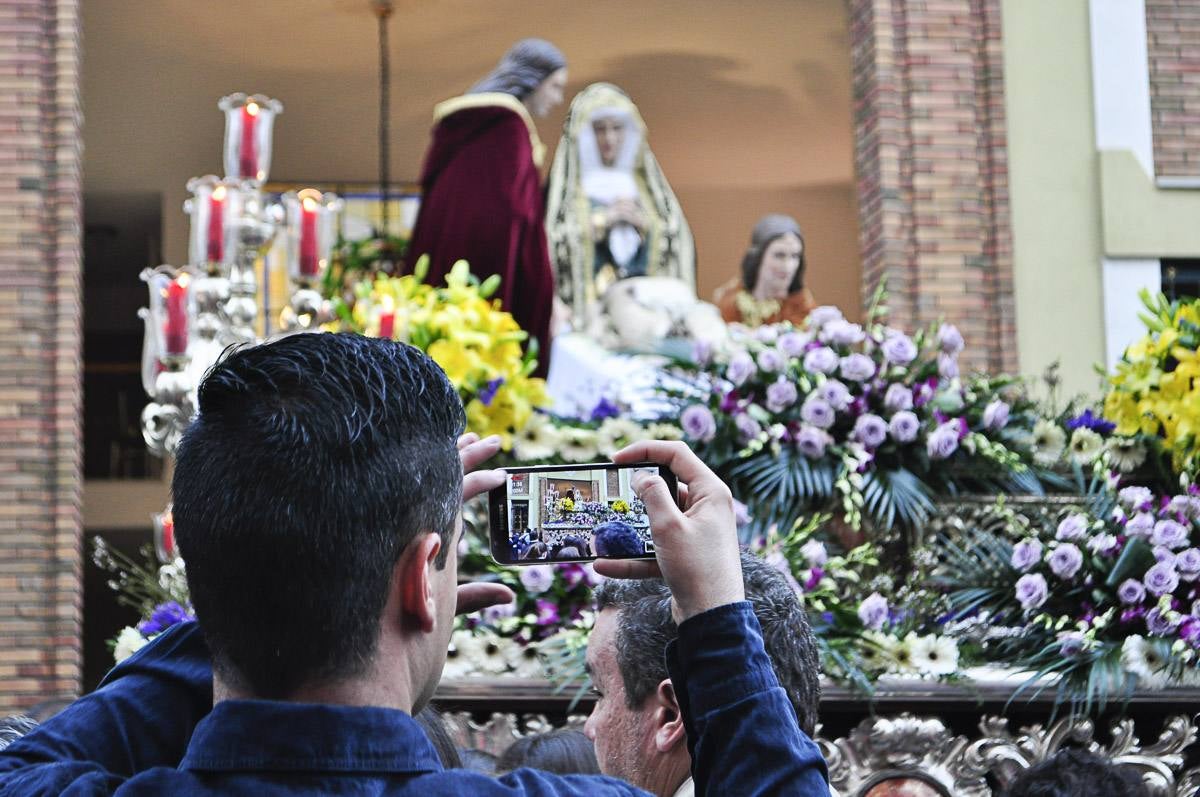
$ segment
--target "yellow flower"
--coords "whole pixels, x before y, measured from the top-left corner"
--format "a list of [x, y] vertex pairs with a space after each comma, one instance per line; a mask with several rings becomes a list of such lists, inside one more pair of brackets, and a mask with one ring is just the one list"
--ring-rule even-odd
[[472, 371], [480, 367], [480, 361], [473, 351], [447, 339], [434, 341], [426, 353], [445, 371], [447, 376], [456, 387], [463, 385]]

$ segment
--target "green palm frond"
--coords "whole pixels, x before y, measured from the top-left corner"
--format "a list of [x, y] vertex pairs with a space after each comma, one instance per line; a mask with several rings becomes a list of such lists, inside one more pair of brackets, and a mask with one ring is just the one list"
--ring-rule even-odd
[[925, 524], [935, 509], [933, 498], [927, 485], [909, 470], [903, 468], [885, 469], [869, 470], [863, 477], [864, 511], [881, 528], [891, 528], [898, 523], [906, 529], [913, 529]]
[[835, 476], [833, 466], [825, 461], [812, 462], [795, 450], [785, 449], [776, 454], [767, 450], [731, 464], [724, 473], [734, 495], [755, 509], [751, 525], [759, 532], [774, 524], [785, 530], [790, 529], [801, 516], [822, 508], [830, 501], [833, 493]]

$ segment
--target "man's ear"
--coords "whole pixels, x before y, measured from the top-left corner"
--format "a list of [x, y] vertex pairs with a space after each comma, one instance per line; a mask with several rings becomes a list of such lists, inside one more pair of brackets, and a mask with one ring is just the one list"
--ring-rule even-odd
[[670, 753], [680, 744], [686, 745], [686, 733], [682, 716], [675, 694], [672, 681], [668, 678], [661, 681], [652, 698], [654, 702], [653, 717], [655, 731], [654, 738], [656, 750], [661, 753]]
[[405, 623], [413, 625], [422, 632], [429, 633], [434, 629], [437, 617], [433, 583], [433, 572], [437, 567], [436, 560], [442, 545], [440, 536], [435, 533], [423, 533], [408, 545], [397, 563], [394, 574], [399, 592], [400, 607]]

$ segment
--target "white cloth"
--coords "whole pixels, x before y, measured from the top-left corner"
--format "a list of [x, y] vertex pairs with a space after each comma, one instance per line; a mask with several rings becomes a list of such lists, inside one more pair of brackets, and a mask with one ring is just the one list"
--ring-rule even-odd
[[694, 797], [695, 793], [694, 783], [691, 777], [688, 777], [674, 793], [673, 797]]
[[547, 380], [547, 390], [553, 403], [551, 409], [554, 414], [587, 419], [602, 397], [630, 408], [629, 415], [635, 418], [656, 418], [666, 410], [665, 401], [655, 393], [655, 386], [659, 379], [662, 358], [643, 355], [623, 355], [612, 353], [584, 334], [573, 333], [555, 336], [552, 345], [551, 364]]

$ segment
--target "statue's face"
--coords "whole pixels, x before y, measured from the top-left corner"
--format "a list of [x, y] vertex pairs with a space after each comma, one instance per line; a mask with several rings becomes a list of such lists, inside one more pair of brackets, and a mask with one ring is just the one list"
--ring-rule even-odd
[[613, 166], [624, 144], [626, 133], [626, 120], [614, 117], [605, 117], [593, 121], [592, 126], [602, 164], [608, 167]]
[[541, 117], [546, 115], [556, 107], [562, 103], [568, 78], [568, 70], [564, 67], [552, 73], [526, 98], [525, 103], [531, 114], [536, 117]]
[[755, 294], [762, 298], [782, 299], [787, 296], [789, 287], [800, 265], [800, 261], [803, 250], [803, 243], [799, 237], [792, 233], [787, 233], [772, 240], [765, 249], [760, 263]]

